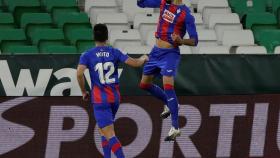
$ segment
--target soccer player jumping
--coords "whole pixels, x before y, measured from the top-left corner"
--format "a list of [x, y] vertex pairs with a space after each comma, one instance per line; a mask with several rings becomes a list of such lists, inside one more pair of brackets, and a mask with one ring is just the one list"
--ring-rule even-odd
[[[161, 100], [168, 106], [163, 109], [165, 109], [161, 115], [162, 118], [167, 118], [171, 114], [172, 126], [165, 141], [174, 141], [177, 136], [180, 136], [180, 133], [178, 119], [178, 103], [175, 91], [174, 90], [174, 78], [176, 74], [177, 68], [180, 61], [180, 53], [179, 46], [183, 45], [194, 46], [198, 45], [198, 36], [196, 30], [194, 17], [190, 14], [190, 9], [182, 3], [182, 0], [138, 0], [137, 3], [138, 6], [143, 8], [147, 7], [152, 8], [160, 8], [160, 15], [157, 30], [155, 34], [156, 44], [152, 50], [149, 56], [149, 60], [144, 66], [142, 79], [139, 87], [151, 93], [152, 95]], [[153, 78], [158, 75], [162, 75], [163, 83], [164, 90], [157, 86], [153, 84]], [[190, 39], [183, 39], [187, 31], [188, 32]]]
[[111, 151], [115, 154], [117, 158], [124, 158], [124, 155], [121, 144], [115, 135], [114, 128], [113, 124], [115, 116], [119, 107], [120, 99], [119, 85], [118, 72], [118, 64], [121, 62], [133, 67], [139, 67], [143, 65], [148, 60], [148, 56], [144, 55], [137, 59], [131, 58], [118, 50], [106, 45], [108, 38], [108, 30], [106, 25], [102, 24], [97, 24], [94, 28], [94, 38], [97, 47], [90, 49], [81, 55], [79, 63], [77, 70], [77, 77], [82, 93], [84, 100], [89, 100], [90, 94], [86, 91], [85, 86], [84, 71], [88, 68], [90, 73], [91, 83], [92, 87], [91, 90], [91, 101], [94, 111], [94, 115], [99, 128], [99, 131], [102, 136], [102, 146], [105, 158], [111, 158]]

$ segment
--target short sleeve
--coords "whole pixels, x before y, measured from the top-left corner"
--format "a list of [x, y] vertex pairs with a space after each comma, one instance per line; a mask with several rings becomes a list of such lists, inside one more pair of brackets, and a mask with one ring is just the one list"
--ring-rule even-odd
[[127, 60], [129, 56], [126, 54], [125, 54], [119, 50], [117, 49], [115, 49], [116, 56], [118, 59], [118, 61], [123, 62], [123, 63]]
[[186, 20], [185, 19], [186, 30], [188, 32], [189, 36], [191, 39], [195, 39], [195, 42], [197, 46], [198, 40], [198, 36], [195, 24], [195, 20], [194, 18], [188, 10]]
[[82, 65], [88, 66], [88, 59], [86, 53], [87, 52], [83, 53], [80, 57], [79, 64]]

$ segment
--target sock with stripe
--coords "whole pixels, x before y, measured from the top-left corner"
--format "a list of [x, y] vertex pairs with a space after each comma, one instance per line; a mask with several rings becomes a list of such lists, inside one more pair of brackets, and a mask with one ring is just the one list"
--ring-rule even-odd
[[109, 145], [109, 141], [107, 141], [106, 137], [102, 136], [101, 138], [102, 142], [102, 146], [104, 155], [104, 158], [111, 158], [111, 150]]
[[114, 137], [110, 138], [109, 143], [111, 149], [116, 156], [118, 158], [125, 158], [124, 155], [121, 144], [115, 135]]
[[173, 85], [167, 84], [165, 84], [164, 87], [165, 93], [167, 97], [167, 103], [168, 101], [167, 105], [171, 113], [172, 125], [175, 129], [178, 129], [179, 128], [178, 117], [178, 102], [177, 98]]
[[167, 103], [167, 97], [165, 93], [161, 88], [154, 84], [148, 84], [140, 83], [139, 87], [144, 90], [148, 91], [149, 93], [165, 103], [166, 105]]

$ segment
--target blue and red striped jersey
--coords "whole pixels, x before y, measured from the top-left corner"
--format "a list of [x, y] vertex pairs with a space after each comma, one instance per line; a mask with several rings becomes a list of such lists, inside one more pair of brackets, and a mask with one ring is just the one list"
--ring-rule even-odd
[[91, 49], [82, 54], [80, 58], [79, 64], [85, 65], [89, 70], [91, 81], [92, 88], [91, 89], [91, 103], [116, 103], [120, 102], [119, 82], [118, 75], [118, 66], [120, 62], [124, 62], [128, 59], [128, 55], [123, 54], [120, 50], [107, 46], [98, 46]]
[[191, 39], [195, 39], [197, 46], [198, 40], [198, 35], [196, 30], [195, 21], [194, 17], [192, 16], [189, 8], [185, 5], [176, 5], [167, 3], [166, 0], [138, 0], [137, 3], [138, 6], [143, 8], [147, 7], [152, 8], [160, 8], [160, 15], [156, 33], [155, 34], [156, 38], [160, 38], [160, 39], [168, 42], [175, 46], [176, 46], [173, 41], [171, 37], [172, 34], [174, 33], [181, 36], [182, 39], [185, 35], [187, 31]]

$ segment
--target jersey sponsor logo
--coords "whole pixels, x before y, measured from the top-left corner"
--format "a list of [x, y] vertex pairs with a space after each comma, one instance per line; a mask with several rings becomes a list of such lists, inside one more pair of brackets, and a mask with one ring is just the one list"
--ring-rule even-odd
[[96, 55], [98, 57], [109, 57], [110, 55], [110, 53], [108, 52], [97, 52]]
[[162, 17], [164, 20], [170, 23], [173, 23], [176, 16], [176, 15], [166, 9], [165, 9], [163, 14]]
[[181, 11], [181, 9], [178, 9], [177, 12], [178, 15]]

